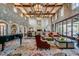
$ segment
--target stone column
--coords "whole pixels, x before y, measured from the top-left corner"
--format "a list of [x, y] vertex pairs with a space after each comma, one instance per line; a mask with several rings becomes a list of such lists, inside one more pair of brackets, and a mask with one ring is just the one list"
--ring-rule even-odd
[[8, 35], [11, 35], [11, 29], [12, 21], [10, 21], [8, 25], [8, 29], [7, 32], [8, 30]]

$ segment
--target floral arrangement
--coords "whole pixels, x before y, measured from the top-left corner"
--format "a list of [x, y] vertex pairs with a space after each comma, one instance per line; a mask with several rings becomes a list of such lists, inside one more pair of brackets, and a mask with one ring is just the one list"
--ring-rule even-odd
[[64, 37], [61, 37], [61, 41], [64, 41]]

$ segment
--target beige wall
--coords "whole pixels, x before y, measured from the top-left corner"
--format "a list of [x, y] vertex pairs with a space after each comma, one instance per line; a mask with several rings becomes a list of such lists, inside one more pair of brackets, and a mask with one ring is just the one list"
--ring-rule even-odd
[[72, 13], [72, 9], [71, 4], [64, 4], [63, 8], [64, 6], [64, 17], [67, 17], [71, 15]]
[[[69, 4], [65, 4], [63, 5], [64, 11], [64, 16], [60, 16], [55, 20], [54, 18], [52, 24], [53, 22], [53, 24], [60, 21], [72, 16], [78, 13], [79, 13], [79, 11], [72, 10], [72, 6], [71, 3]], [[54, 14], [53, 19], [55, 16]], [[57, 14], [58, 14], [58, 13], [57, 12]]]

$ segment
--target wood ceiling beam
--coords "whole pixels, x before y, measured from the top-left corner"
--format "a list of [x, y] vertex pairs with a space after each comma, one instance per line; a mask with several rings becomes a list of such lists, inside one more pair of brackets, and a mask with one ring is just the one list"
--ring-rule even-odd
[[[22, 13], [26, 13], [28, 12], [24, 9], [26, 8], [21, 7], [17, 9], [19, 9]], [[19, 4], [22, 6], [22, 3]], [[21, 10], [21, 8], [22, 8], [22, 9]]]
[[32, 3], [31, 5], [31, 9], [34, 13], [34, 10], [32, 6]]
[[60, 9], [62, 8], [60, 7], [59, 6], [58, 10], [55, 11], [55, 13]]
[[51, 13], [54, 9], [54, 7], [53, 7], [50, 12]]
[[[54, 9], [55, 8], [54, 6], [50, 12], [51, 13]], [[55, 16], [56, 11], [54, 14]], [[51, 19], [53, 16], [52, 14]], [[57, 5], [57, 3], [54, 4]], [[62, 7], [61, 5], [60, 7]], [[63, 4], [62, 3], [62, 5], [63, 5]]]
[[22, 14], [25, 15], [54, 15], [54, 13], [28, 13], [26, 14]]
[[[52, 7], [51, 12], [50, 10], [50, 14], [54, 9], [56, 7]], [[57, 4], [56, 2], [55, 5]]]
[[30, 7], [34, 5], [28, 5], [30, 4], [26, 5], [15, 5], [15, 7]]
[[[16, 7], [30, 7], [35, 5], [27, 4], [29, 5], [13, 5]], [[44, 5], [44, 7], [59, 7], [63, 5], [61, 5]]]
[[[46, 12], [48, 7], [46, 7], [45, 12]], [[48, 6], [48, 3], [47, 4]]]
[[45, 7], [59, 7], [63, 5], [61, 5], [45, 5]]

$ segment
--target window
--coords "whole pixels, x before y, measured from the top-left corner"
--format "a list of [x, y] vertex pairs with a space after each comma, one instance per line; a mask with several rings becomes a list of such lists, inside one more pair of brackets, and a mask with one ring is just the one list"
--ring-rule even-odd
[[33, 19], [29, 19], [29, 27], [32, 27], [34, 31], [35, 29], [36, 31], [36, 27], [38, 27], [37, 22], [37, 20]]
[[67, 21], [67, 36], [71, 36], [71, 19], [70, 19], [68, 20]]
[[61, 35], [62, 33], [62, 22], [58, 23], [56, 25], [56, 32], [60, 33]]
[[57, 12], [55, 15], [55, 20], [57, 20]]
[[62, 22], [59, 23], [59, 27], [58, 30], [59, 28], [59, 33], [62, 34]]
[[6, 35], [6, 24], [4, 23], [0, 23], [0, 35]]
[[36, 20], [32, 19], [31, 20], [30, 18], [29, 23], [31, 26], [35, 26], [37, 24]]
[[67, 31], [66, 21], [63, 21], [63, 35], [66, 35]]
[[[57, 32], [63, 35], [71, 37], [74, 36], [72, 37], [77, 37], [77, 34], [79, 34], [79, 15], [77, 15], [75, 16], [70, 19], [66, 19], [58, 23], [56, 23], [55, 27], [56, 25], [56, 30], [55, 28], [56, 32]], [[63, 32], [63, 33], [62, 34], [62, 32]]]
[[76, 37], [77, 35], [78, 32], [79, 34], [79, 18], [77, 17], [76, 16], [73, 20], [73, 37]]
[[41, 21], [42, 28], [47, 30], [48, 32], [49, 25], [48, 21], [49, 23], [48, 19], [41, 20], [42, 22]]
[[58, 22], [56, 25], [56, 32], [58, 32]]

